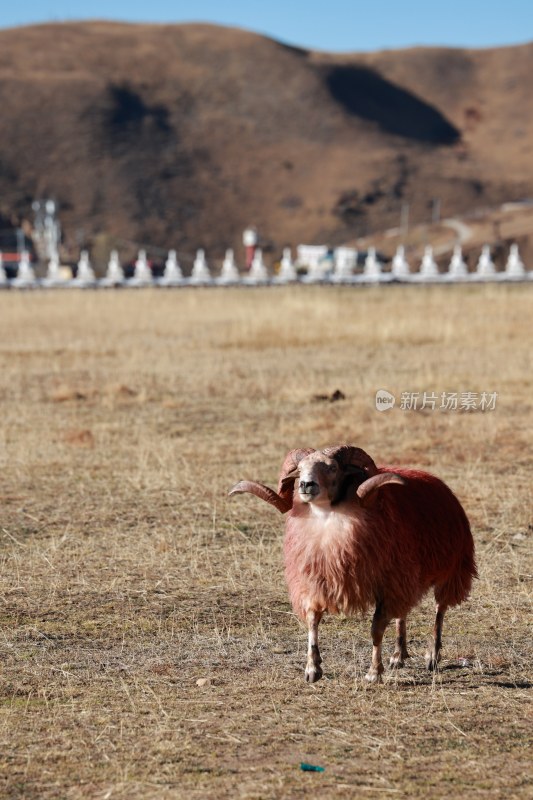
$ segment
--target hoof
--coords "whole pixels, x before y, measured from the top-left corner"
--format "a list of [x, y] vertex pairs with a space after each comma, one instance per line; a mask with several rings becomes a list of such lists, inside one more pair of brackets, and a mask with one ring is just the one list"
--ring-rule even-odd
[[318, 665], [312, 667], [306, 667], [305, 674], [305, 679], [307, 683], [314, 683], [321, 679], [323, 675], [322, 668]]
[[428, 653], [427, 653], [425, 658], [426, 668], [429, 671], [436, 671], [438, 668], [438, 662], [440, 661], [440, 657], [435, 658], [435, 657]]
[[390, 665], [391, 669], [396, 669], [403, 668], [405, 664], [400, 654], [394, 654], [390, 659]]
[[405, 651], [404, 653], [396, 652], [391, 656], [389, 664], [392, 669], [396, 669], [404, 667], [406, 659], [410, 658], [409, 653]]
[[370, 683], [374, 684], [378, 684], [383, 683], [382, 673], [372, 670], [370, 670], [365, 676], [365, 680]]

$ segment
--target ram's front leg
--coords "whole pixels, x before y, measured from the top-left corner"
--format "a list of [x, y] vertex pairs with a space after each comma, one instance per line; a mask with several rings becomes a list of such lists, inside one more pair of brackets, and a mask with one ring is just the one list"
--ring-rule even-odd
[[386, 612], [382, 604], [378, 602], [375, 611], [372, 622], [371, 631], [373, 646], [371, 667], [365, 677], [367, 681], [374, 683], [378, 683], [382, 682], [382, 675], [384, 671], [382, 660], [382, 641], [385, 630], [391, 618]]
[[323, 612], [314, 610], [309, 610], [306, 616], [308, 627], [308, 643], [307, 662], [305, 672], [305, 678], [308, 683], [313, 683], [317, 681], [322, 677], [323, 673], [320, 665], [322, 661], [319, 650], [318, 641], [318, 628]]

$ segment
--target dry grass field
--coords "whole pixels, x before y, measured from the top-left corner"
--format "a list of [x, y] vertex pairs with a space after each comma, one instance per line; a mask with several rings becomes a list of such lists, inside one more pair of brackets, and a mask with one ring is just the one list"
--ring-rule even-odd
[[[533, 353], [531, 345], [533, 286], [290, 288], [266, 290], [220, 290], [6, 293], [0, 294], [0, 500], [0, 670], [1, 682], [0, 797], [69, 799], [382, 797], [449, 798], [526, 798], [532, 790], [532, 613]], [[378, 461], [424, 467], [442, 476], [462, 499], [473, 524], [480, 576], [469, 601], [446, 616], [442, 667], [436, 676], [425, 672], [423, 657], [434, 614], [430, 597], [412, 614], [408, 630], [412, 660], [381, 686], [368, 686], [363, 679], [370, 657], [370, 619], [327, 619], [322, 626], [323, 681], [309, 687], [302, 679], [307, 637], [288, 606], [282, 566], [282, 516], [254, 497], [225, 498], [230, 485], [245, 476], [273, 484], [286, 450], [296, 446], [323, 446], [346, 440], [366, 448]], [[375, 410], [374, 394], [381, 387], [392, 392], [498, 392], [496, 409], [486, 412]], [[347, 397], [335, 403], [313, 399], [338, 389]], [[321, 774], [300, 771], [302, 760], [325, 767]]]

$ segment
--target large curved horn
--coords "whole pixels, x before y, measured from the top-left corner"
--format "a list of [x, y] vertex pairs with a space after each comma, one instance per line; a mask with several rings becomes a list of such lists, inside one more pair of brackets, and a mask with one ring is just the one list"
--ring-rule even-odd
[[251, 493], [271, 504], [282, 513], [286, 513], [292, 506], [292, 501], [290, 504], [272, 489], [260, 483], [253, 481], [248, 481], [244, 480], [237, 483], [229, 492], [227, 496], [232, 496], [236, 494], [245, 493]]
[[362, 449], [351, 445], [345, 444], [325, 448], [322, 452], [327, 456], [336, 460], [344, 471], [349, 472], [351, 467], [357, 470], [363, 469], [366, 474], [370, 477], [378, 474], [378, 469], [372, 458]]
[[384, 472], [371, 477], [358, 486], [357, 492], [360, 502], [363, 507], [370, 507], [375, 503], [377, 491], [383, 486], [387, 484], [393, 484], [406, 485], [407, 481], [401, 476], [395, 473], [388, 472]]
[[278, 486], [278, 494], [283, 501], [288, 504], [288, 508], [292, 508], [293, 502], [294, 483], [297, 476], [298, 465], [301, 460], [315, 451], [313, 448], [301, 448], [290, 451], [285, 458], [281, 468]]

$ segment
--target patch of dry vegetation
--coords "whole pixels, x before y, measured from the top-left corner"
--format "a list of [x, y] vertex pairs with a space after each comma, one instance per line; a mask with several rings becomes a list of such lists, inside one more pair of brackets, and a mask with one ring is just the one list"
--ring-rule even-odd
[[[381, 287], [365, 290], [300, 287], [275, 290], [2, 294], [0, 298], [1, 496], [0, 555], [1, 687], [0, 794], [12, 798], [270, 798], [382, 796], [524, 798], [531, 789], [531, 722], [532, 442], [533, 370], [531, 346], [531, 287]], [[447, 479], [463, 501], [474, 525], [480, 574], [470, 601], [446, 617], [443, 668], [435, 677], [424, 673], [423, 656], [433, 617], [430, 599], [412, 616], [408, 631], [413, 662], [381, 687], [367, 687], [362, 679], [370, 658], [369, 620], [327, 619], [322, 629], [325, 678], [313, 688], [304, 684], [305, 634], [291, 614], [284, 586], [281, 559], [282, 517], [252, 498], [225, 499], [230, 484], [245, 476], [275, 483], [282, 458], [289, 447], [325, 445], [340, 441], [357, 442], [380, 461], [426, 467]], [[393, 391], [498, 391], [497, 410], [486, 413], [374, 411], [374, 394], [379, 387]], [[313, 397], [340, 389], [347, 399], [322, 404]], [[300, 760], [327, 767], [322, 775], [299, 771]]]

